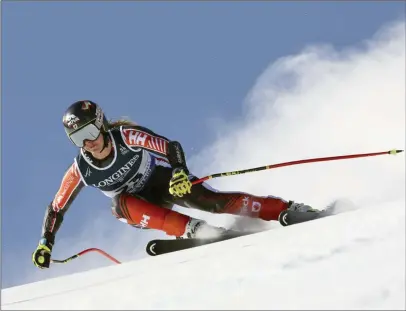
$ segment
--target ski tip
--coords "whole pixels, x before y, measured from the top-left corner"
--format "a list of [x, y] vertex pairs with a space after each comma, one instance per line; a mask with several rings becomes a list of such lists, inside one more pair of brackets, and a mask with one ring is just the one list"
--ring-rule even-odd
[[398, 153], [404, 152], [404, 150], [398, 150], [395, 149], [391, 150], [387, 153], [394, 155]]
[[156, 256], [158, 255], [155, 250], [156, 242], [157, 241], [153, 240], [149, 242], [146, 247], [147, 254], [151, 256]]

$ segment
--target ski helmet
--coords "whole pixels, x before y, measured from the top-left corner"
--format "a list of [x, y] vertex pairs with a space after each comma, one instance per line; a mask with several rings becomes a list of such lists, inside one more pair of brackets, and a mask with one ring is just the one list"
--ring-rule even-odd
[[104, 134], [108, 132], [108, 122], [100, 106], [94, 102], [89, 100], [81, 100], [70, 105], [63, 115], [63, 123], [65, 131], [70, 140], [78, 147], [84, 147], [84, 140], [94, 140], [98, 138], [101, 133]]

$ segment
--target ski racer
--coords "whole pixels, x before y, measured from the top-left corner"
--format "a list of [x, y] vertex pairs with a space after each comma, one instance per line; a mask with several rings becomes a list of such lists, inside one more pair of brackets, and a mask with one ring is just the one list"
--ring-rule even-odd
[[80, 191], [87, 186], [95, 187], [112, 199], [112, 213], [119, 220], [137, 228], [146, 228], [164, 231], [168, 235], [180, 238], [192, 238], [209, 232], [218, 233], [225, 229], [211, 226], [205, 221], [187, 216], [171, 209], [173, 205], [197, 209], [212, 213], [224, 213], [257, 218], [268, 221], [277, 220], [280, 214], [288, 209], [306, 213], [314, 211], [310, 206], [272, 196], [255, 196], [250, 193], [217, 191], [205, 183], [192, 185], [191, 181], [198, 179], [188, 170], [184, 152], [180, 143], [153, 132], [149, 129], [127, 120], [109, 122], [98, 104], [89, 100], [81, 100], [70, 105], [63, 116], [63, 125], [69, 139], [79, 150], [78, 154], [63, 176], [59, 189], [46, 209], [42, 230], [42, 235], [36, 250], [32, 253], [32, 260], [38, 268], [49, 268], [56, 235], [70, 206]]

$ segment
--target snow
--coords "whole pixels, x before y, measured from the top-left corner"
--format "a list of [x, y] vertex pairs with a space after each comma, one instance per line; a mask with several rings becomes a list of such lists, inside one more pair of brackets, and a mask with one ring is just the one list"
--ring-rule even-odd
[[5, 289], [2, 292], [2, 310], [38, 309], [200, 309], [354, 309], [365, 310], [380, 309], [405, 310], [405, 201], [400, 200], [347, 212], [330, 217], [288, 227], [279, 226], [267, 231], [197, 248], [121, 264]]

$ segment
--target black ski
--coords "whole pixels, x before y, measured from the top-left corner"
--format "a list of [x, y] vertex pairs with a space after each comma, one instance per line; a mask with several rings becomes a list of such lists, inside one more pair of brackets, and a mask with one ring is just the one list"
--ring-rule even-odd
[[227, 231], [227, 232], [220, 236], [221, 237], [200, 239], [195, 238], [175, 239], [156, 239], [152, 240], [147, 244], [146, 248], [146, 252], [151, 256], [156, 256], [168, 253], [187, 249], [205, 245], [227, 240], [246, 235], [252, 234], [251, 232], [247, 232]]
[[[200, 239], [193, 238], [185, 239], [154, 239], [149, 242], [146, 247], [146, 252], [151, 256], [155, 256], [201, 246], [239, 237], [255, 233], [257, 232], [240, 232], [231, 230], [216, 238]], [[283, 211], [279, 216], [279, 221], [282, 226], [287, 226], [297, 224], [304, 222], [311, 221], [333, 215], [340, 212], [335, 209], [335, 203], [321, 211], [307, 212], [288, 211], [290, 210]]]
[[335, 208], [335, 205], [332, 205], [321, 211], [317, 210], [307, 212], [303, 212], [287, 210], [281, 212], [278, 218], [279, 223], [283, 226], [287, 226], [297, 224], [304, 222], [310, 221], [334, 215], [337, 212]]

